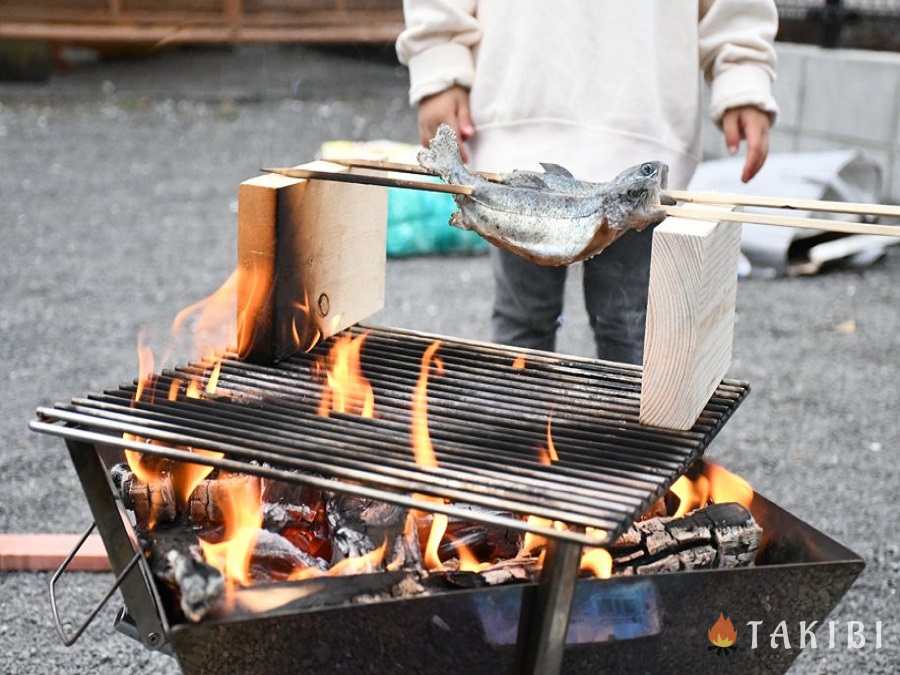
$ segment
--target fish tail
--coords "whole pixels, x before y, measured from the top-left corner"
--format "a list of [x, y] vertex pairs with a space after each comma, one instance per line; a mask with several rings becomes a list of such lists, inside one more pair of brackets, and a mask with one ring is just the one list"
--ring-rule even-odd
[[459, 182], [470, 175], [462, 161], [456, 135], [453, 129], [447, 124], [441, 124], [438, 128], [435, 135], [431, 140], [427, 148], [423, 148], [418, 154], [418, 161], [421, 166], [439, 176], [447, 182]]

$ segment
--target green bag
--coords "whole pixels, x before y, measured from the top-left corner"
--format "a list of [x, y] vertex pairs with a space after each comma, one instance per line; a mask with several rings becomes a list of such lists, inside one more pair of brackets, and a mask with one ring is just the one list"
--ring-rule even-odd
[[449, 225], [449, 220], [456, 207], [451, 195], [406, 189], [388, 188], [387, 257], [404, 257], [433, 254], [480, 254], [487, 251], [488, 243], [472, 231], [464, 230]]

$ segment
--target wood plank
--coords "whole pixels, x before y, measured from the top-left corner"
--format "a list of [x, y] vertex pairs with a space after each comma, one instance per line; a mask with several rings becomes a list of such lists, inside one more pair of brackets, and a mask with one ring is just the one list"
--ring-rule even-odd
[[[239, 346], [243, 357], [255, 362], [268, 363], [309, 347], [315, 340], [332, 335], [372, 315], [383, 307], [386, 257], [387, 189], [376, 187], [289, 178], [268, 174], [243, 182], [239, 192], [239, 267], [243, 270], [238, 281], [239, 306], [245, 309], [246, 321], [239, 321]], [[314, 162], [301, 167], [313, 170], [348, 171], [343, 167], [325, 162]]]
[[360, 25], [258, 27], [245, 25], [236, 31], [225, 25], [195, 26], [175, 25], [120, 25], [90, 24], [80, 25], [43, 22], [18, 22], [6, 21], [0, 23], [0, 39], [51, 40], [78, 43], [131, 42], [158, 44], [220, 43], [289, 43], [322, 44], [361, 43], [385, 44], [394, 42], [403, 28], [402, 21]]
[[[21, 571], [54, 571], [61, 564], [77, 542], [80, 536], [76, 534], [62, 534], [29, 533], [25, 534], [0, 534], [0, 572]], [[110, 569], [105, 548], [99, 534], [90, 535], [69, 566], [69, 571], [106, 571]]]
[[[732, 351], [737, 275], [741, 228], [739, 224], [728, 222], [707, 222], [670, 217], [656, 228], [653, 236], [649, 293], [644, 351], [640, 414], [641, 424], [684, 430], [691, 428], [730, 366]], [[732, 209], [708, 206], [704, 211], [727, 215]]]

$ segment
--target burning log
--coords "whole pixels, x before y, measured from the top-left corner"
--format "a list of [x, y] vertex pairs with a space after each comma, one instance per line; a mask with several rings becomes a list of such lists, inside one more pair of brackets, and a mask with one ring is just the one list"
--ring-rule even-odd
[[174, 486], [171, 476], [167, 474], [161, 474], [157, 480], [147, 482], [141, 481], [124, 463], [115, 466], [111, 472], [114, 482], [119, 488], [125, 507], [131, 510], [135, 513], [138, 529], [147, 530], [161, 523], [168, 523], [174, 521], [177, 516], [177, 509]]
[[383, 502], [348, 495], [330, 494], [326, 500], [326, 511], [332, 538], [332, 563], [335, 564], [346, 558], [354, 558], [368, 554], [384, 543], [387, 547], [384, 559], [386, 568], [390, 570], [423, 570], [418, 535], [414, 520], [404, 508]]
[[742, 567], [752, 564], [762, 539], [762, 530], [747, 509], [736, 503], [711, 504], [682, 518], [656, 517], [634, 523], [610, 548], [616, 574], [648, 574], [689, 569]]
[[309, 554], [300, 549], [282, 535], [261, 528], [257, 534], [251, 558], [251, 575], [254, 581], [284, 580], [289, 578], [293, 572], [299, 569], [314, 568], [323, 572], [329, 567], [327, 561]]
[[210, 613], [223, 599], [225, 592], [225, 578], [219, 570], [203, 561], [202, 555], [195, 534], [181, 528], [163, 528], [153, 530], [146, 543], [150, 553], [150, 566], [155, 577], [159, 580], [171, 591], [184, 615], [191, 621], [199, 621]]

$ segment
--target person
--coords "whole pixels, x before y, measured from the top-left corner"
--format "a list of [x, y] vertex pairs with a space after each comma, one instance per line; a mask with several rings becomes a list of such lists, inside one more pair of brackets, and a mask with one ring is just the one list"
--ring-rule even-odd
[[[411, 105], [417, 105], [420, 141], [425, 145], [441, 122], [450, 124], [461, 138], [464, 160], [477, 169], [508, 171], [516, 168], [539, 170], [538, 162], [560, 163], [580, 179], [606, 181], [626, 167], [653, 159], [668, 163], [670, 188], [685, 188], [700, 160], [701, 72], [710, 84], [710, 113], [723, 132], [728, 150], [735, 155], [742, 140], [747, 144], [741, 179], [749, 182], [766, 160], [769, 130], [778, 110], [771, 91], [776, 60], [773, 44], [778, 16], [773, 0], [723, 0], [622, 2], [615, 0], [561, 0], [557, 2], [498, 0], [404, 0], [405, 28], [396, 42], [398, 58], [409, 68]], [[584, 298], [600, 359], [641, 363], [652, 232], [629, 232], [606, 251], [583, 264]], [[493, 339], [500, 343], [553, 351], [562, 312], [566, 268], [541, 268], [513, 254], [491, 247], [495, 294], [492, 318]]]

